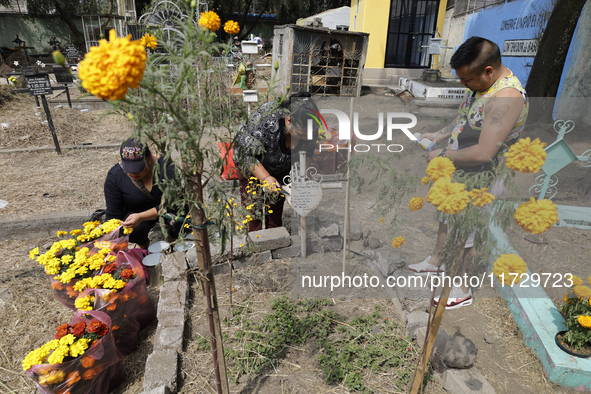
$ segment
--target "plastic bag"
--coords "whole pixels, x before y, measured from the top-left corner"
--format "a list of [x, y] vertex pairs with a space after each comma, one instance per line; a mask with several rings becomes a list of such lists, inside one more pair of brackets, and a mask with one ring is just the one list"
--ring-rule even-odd
[[141, 262], [146, 250], [138, 249], [118, 252], [115, 261], [102, 269], [99, 275], [109, 271], [116, 272], [122, 269], [134, 269], [135, 277], [128, 282], [123, 289], [116, 291], [108, 289], [87, 289], [80, 293], [77, 299], [85, 298], [92, 295], [95, 297], [93, 310], [105, 312], [110, 317], [113, 325], [113, 334], [117, 346], [123, 355], [129, 354], [136, 350], [140, 340], [140, 331], [155, 319], [156, 313], [154, 305], [147, 291], [146, 279]]
[[59, 364], [40, 364], [32, 366], [26, 372], [35, 382], [39, 391], [44, 394], [106, 394], [124, 381], [125, 377], [122, 367], [123, 358], [115, 343], [111, 328], [111, 320], [106, 313], [98, 311], [77, 311], [70, 325], [72, 326], [80, 322], [84, 322], [88, 325], [92, 321], [97, 320], [109, 326], [109, 331], [86, 350], [84, 354], [73, 359]]
[[[113, 253], [117, 253], [118, 251], [127, 249], [129, 237], [128, 235], [121, 237], [119, 235], [120, 231], [120, 227], [111, 232], [93, 241], [80, 245], [79, 248], [81, 249], [85, 247], [89, 249], [87, 256], [95, 255], [100, 249], [106, 248], [110, 249]], [[76, 278], [67, 283], [63, 283], [59, 280], [54, 279], [54, 275], [48, 275], [54, 295], [63, 305], [72, 310], [76, 310], [74, 304], [75, 300], [79, 294], [79, 292], [74, 290], [74, 285], [78, 282], [79, 278]], [[97, 270], [91, 274], [96, 274]]]

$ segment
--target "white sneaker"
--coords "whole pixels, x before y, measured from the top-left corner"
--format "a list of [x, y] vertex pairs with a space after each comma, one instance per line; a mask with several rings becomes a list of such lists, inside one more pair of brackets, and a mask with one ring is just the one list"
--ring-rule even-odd
[[445, 271], [445, 264], [442, 264], [440, 267], [430, 264], [431, 256], [430, 254], [425, 260], [420, 263], [408, 265], [409, 270], [420, 275], [426, 275], [438, 273], [441, 273]]
[[[450, 293], [446, 306], [446, 310], [456, 309], [465, 306], [471, 305], [473, 301], [471, 288], [465, 294], [462, 289], [458, 287], [453, 286]], [[438, 296], [433, 298], [433, 303], [436, 307], [438, 305], [440, 297]]]

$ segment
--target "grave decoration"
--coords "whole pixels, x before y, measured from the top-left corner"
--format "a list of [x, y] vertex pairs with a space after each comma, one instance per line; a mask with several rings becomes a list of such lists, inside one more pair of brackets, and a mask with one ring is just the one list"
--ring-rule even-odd
[[[558, 333], [557, 336], [557, 344], [570, 354], [580, 357], [591, 357], [591, 288], [584, 285], [583, 279], [573, 275], [572, 280], [574, 286], [564, 295], [565, 304], [561, 310], [565, 319], [567, 331]], [[584, 347], [587, 349], [582, 353], [577, 352]], [[565, 349], [564, 344], [570, 345], [571, 349]], [[591, 286], [591, 276], [588, 281]]]
[[98, 311], [80, 311], [75, 313], [71, 323], [63, 324], [57, 327], [54, 339], [29, 353], [22, 362], [23, 369], [34, 381], [39, 391], [44, 394], [77, 393], [107, 394], [113, 388], [123, 381], [124, 375], [122, 368], [123, 359], [115, 344], [112, 332], [111, 320], [105, 313]]
[[[80, 279], [92, 277], [104, 266], [116, 259], [116, 253], [120, 250], [127, 249], [129, 229], [123, 229], [124, 236], [120, 236], [121, 220], [113, 219], [102, 224], [98, 221], [84, 223], [84, 229], [76, 229], [69, 232], [70, 238], [65, 238], [54, 243], [46, 253], [39, 255], [39, 248], [33, 249], [28, 257], [35, 260], [45, 267], [45, 272], [49, 277], [54, 294], [58, 300], [67, 307], [74, 310], [75, 308], [74, 302], [80, 292], [73, 287]], [[56, 236], [61, 237], [69, 234], [65, 231], [58, 231]]]
[[127, 355], [136, 350], [140, 340], [139, 333], [156, 317], [156, 311], [147, 291], [146, 284], [146, 277], [141, 263], [146, 251], [139, 249], [118, 251], [114, 261], [102, 267], [98, 274], [92, 277], [82, 279], [74, 285], [74, 290], [80, 292], [75, 301], [75, 306], [78, 310], [85, 311], [95, 310], [104, 312], [110, 317], [113, 327], [113, 334], [117, 347], [123, 355]]

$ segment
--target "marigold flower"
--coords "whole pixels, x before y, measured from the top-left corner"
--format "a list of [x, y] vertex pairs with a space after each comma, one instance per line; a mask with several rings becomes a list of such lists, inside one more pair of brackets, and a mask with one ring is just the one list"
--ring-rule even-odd
[[443, 177], [451, 178], [456, 169], [454, 165], [450, 159], [445, 157], [436, 157], [429, 162], [426, 171], [428, 176], [430, 180], [435, 181]]
[[87, 325], [88, 332], [92, 333], [96, 333], [101, 337], [108, 333], [108, 326], [105, 324], [97, 320], [93, 320]]
[[95, 359], [89, 356], [83, 356], [81, 359], [81, 365], [85, 368], [90, 368], [94, 365], [95, 361]]
[[117, 268], [115, 264], [110, 264], [106, 266], [105, 266], [103, 270], [103, 273], [109, 273], [109, 274], [115, 271]]
[[76, 371], [71, 372], [67, 375], [66, 382], [67, 386], [70, 387], [74, 384], [78, 382], [81, 378], [79, 373], [76, 369]]
[[[527, 269], [527, 265], [521, 257], [515, 254], [503, 254], [493, 263], [493, 273], [503, 285], [519, 284], [521, 278], [521, 274], [526, 273]], [[518, 276], [515, 278], [515, 273]]]
[[417, 196], [419, 197], [413, 197], [409, 202], [409, 208], [411, 211], [412, 212], [420, 210], [424, 205], [424, 201], [422, 196]]
[[573, 288], [573, 290], [577, 297], [581, 298], [590, 299], [591, 299], [591, 288], [582, 285], [578, 285]]
[[73, 229], [75, 230], [71, 230], [70, 233], [72, 235], [80, 235], [84, 232], [80, 229]]
[[405, 244], [405, 240], [404, 237], [400, 236], [394, 238], [392, 242], [392, 247], [397, 248], [398, 248]]
[[83, 374], [83, 378], [84, 380], [88, 380], [92, 379], [101, 372], [102, 372], [102, 366], [98, 365], [97, 367], [90, 369], [85, 370]]
[[517, 224], [526, 232], [536, 234], [541, 234], [553, 226], [558, 220], [557, 207], [553, 202], [545, 199], [537, 200], [531, 197], [529, 202], [523, 203], [515, 210], [514, 217]]
[[455, 214], [465, 209], [469, 201], [469, 196], [468, 192], [464, 190], [465, 186], [463, 183], [452, 183], [449, 177], [442, 177], [436, 180], [426, 196], [426, 201], [436, 206], [438, 210], [448, 214]]
[[589, 277], [588, 278], [588, 282], [591, 286], [591, 276]]
[[78, 322], [72, 326], [72, 332], [74, 336], [79, 337], [85, 333], [86, 329], [86, 323], [84, 322]]
[[202, 12], [199, 19], [199, 26], [206, 28], [212, 31], [217, 31], [220, 27], [221, 23], [221, 19], [216, 13], [212, 11]]
[[472, 200], [472, 203], [474, 206], [481, 207], [492, 202], [495, 198], [494, 194], [488, 193], [489, 188], [483, 188], [481, 189], [474, 189], [469, 192], [469, 195]]
[[67, 235], [69, 233], [66, 231], [57, 231], [56, 236], [59, 237], [63, 235]]
[[77, 357], [85, 353], [86, 349], [88, 349], [91, 339], [85, 338], [79, 338], [75, 343], [70, 346], [70, 355], [73, 357]]
[[33, 249], [29, 252], [29, 258], [33, 260], [35, 260], [36, 256], [38, 256], [40, 254], [39, 249], [39, 247], [37, 247]]
[[125, 269], [120, 274], [122, 279], [133, 279], [135, 276], [135, 271], [132, 269]]
[[424, 176], [421, 180], [421, 184], [423, 185], [427, 185], [430, 181], [429, 177], [428, 176]]
[[572, 279], [573, 285], [574, 286], [578, 286], [583, 285], [583, 281], [580, 277], [571, 274], [572, 276], [571, 281]]
[[507, 167], [514, 170], [526, 173], [534, 173], [539, 171], [545, 162], [546, 157], [546, 153], [544, 149], [547, 143], [541, 143], [538, 137], [533, 141], [528, 137], [524, 139], [520, 139], [517, 143], [513, 144], [505, 154]]
[[151, 48], [153, 50], [157, 47], [157, 42], [156, 37], [149, 33], [147, 33], [140, 39], [140, 44], [141, 42], [142, 46]]
[[232, 20], [228, 20], [224, 25], [224, 30], [226, 33], [234, 35], [239, 33], [240, 31], [239, 23]]
[[44, 385], [56, 384], [60, 383], [64, 380], [65, 376], [65, 372], [61, 370], [54, 370], [46, 374], [39, 376], [39, 384]]
[[60, 339], [70, 333], [72, 327], [68, 324], [66, 323], [61, 325], [56, 328], [56, 332], [55, 339]]
[[102, 99], [113, 100], [119, 100], [124, 98], [129, 88], [137, 88], [142, 80], [145, 68], [146, 58], [146, 51], [140, 42], [130, 40], [131, 34], [124, 38], [118, 38], [114, 29], [109, 32], [109, 41], [103, 39], [99, 41], [99, 46], [93, 46], [80, 64], [79, 71], [79, 77], [82, 81], [82, 86], [89, 92]]
[[591, 316], [583, 315], [579, 315], [577, 320], [580, 325], [584, 327], [589, 328], [591, 329]]

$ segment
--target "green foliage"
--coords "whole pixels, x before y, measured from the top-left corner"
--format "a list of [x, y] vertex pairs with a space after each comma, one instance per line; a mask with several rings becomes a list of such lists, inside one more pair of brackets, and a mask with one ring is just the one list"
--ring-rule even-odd
[[225, 344], [225, 350], [232, 378], [237, 382], [243, 375], [258, 374], [266, 367], [273, 367], [285, 354], [287, 347], [301, 345], [311, 340], [321, 348], [317, 359], [328, 384], [345, 384], [350, 390], [367, 393], [372, 392], [363, 382], [364, 372], [380, 373], [387, 372], [393, 376], [399, 389], [403, 390], [411, 377], [417, 353], [411, 346], [410, 338], [401, 336], [401, 328], [395, 323], [383, 318], [378, 307], [371, 313], [357, 317], [346, 323], [330, 308], [332, 301], [325, 299], [294, 299], [284, 296], [271, 301], [272, 312], [256, 322], [251, 319], [255, 312], [250, 304], [236, 306], [232, 312], [232, 316], [223, 320], [227, 325], [240, 327], [236, 332]]
[[565, 297], [566, 303], [561, 310], [565, 318], [567, 329], [567, 331], [564, 336], [563, 341], [571, 346], [575, 349], [579, 349], [585, 345], [591, 345], [591, 329], [581, 325], [578, 320], [579, 316], [591, 316], [591, 306], [588, 298], [580, 298], [571, 290], [569, 290], [569, 294]]

